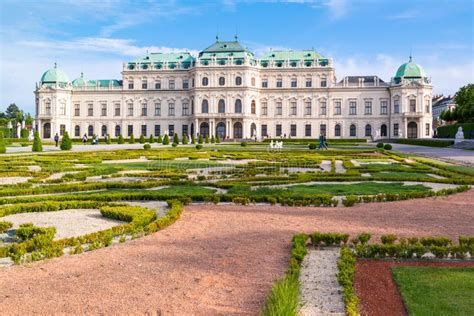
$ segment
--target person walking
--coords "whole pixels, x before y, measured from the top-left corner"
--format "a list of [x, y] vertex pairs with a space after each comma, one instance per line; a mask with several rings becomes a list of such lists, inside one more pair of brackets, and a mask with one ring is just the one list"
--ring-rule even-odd
[[326, 137], [324, 134], [322, 137], [322, 142], [323, 148], [327, 149], [326, 150], [328, 149], [327, 144]]
[[54, 135], [55, 147], [58, 147], [59, 141], [59, 136], [57, 132], [55, 136]]
[[82, 138], [82, 142], [85, 143], [86, 143], [88, 139], [87, 134], [84, 134]]

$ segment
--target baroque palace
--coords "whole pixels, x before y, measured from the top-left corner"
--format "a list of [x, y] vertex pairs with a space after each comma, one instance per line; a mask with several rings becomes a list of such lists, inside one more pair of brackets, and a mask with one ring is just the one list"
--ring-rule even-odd
[[324, 57], [313, 50], [293, 51], [270, 51], [258, 59], [238, 42], [236, 37], [235, 41], [222, 41], [218, 40], [195, 57], [188, 52], [176, 53], [151, 53], [132, 62], [123, 63], [122, 80], [87, 80], [83, 74], [71, 82], [66, 74], [55, 66], [44, 73], [36, 87], [36, 128], [42, 137], [47, 139], [67, 131], [73, 137], [78, 138], [84, 135], [137, 136], [185, 134], [218, 136], [222, 139], [273, 138], [285, 137], [298, 138], [317, 138], [320, 134], [330, 138], [427, 138], [432, 136], [432, 119], [431, 108], [432, 86], [422, 67], [410, 60], [399, 67], [394, 77], [388, 83], [377, 76], [348, 76], [337, 82], [332, 60]]

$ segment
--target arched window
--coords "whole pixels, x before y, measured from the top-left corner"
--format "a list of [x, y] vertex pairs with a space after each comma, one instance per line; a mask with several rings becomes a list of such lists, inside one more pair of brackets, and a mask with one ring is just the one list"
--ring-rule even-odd
[[382, 137], [386, 137], [387, 135], [387, 126], [386, 124], [382, 124], [381, 127], [381, 135]]
[[351, 137], [355, 137], [357, 135], [356, 132], [356, 126], [353, 124], [351, 124], [350, 127], [350, 135]]
[[50, 138], [51, 138], [51, 124], [49, 123], [45, 123], [43, 126], [43, 138], [47, 139]]
[[208, 102], [205, 98], [202, 102], [201, 111], [203, 113], [209, 113], [209, 107]]
[[208, 86], [209, 81], [207, 77], [203, 77], [202, 80], [202, 86]]
[[252, 100], [251, 105], [251, 114], [256, 114], [256, 105], [255, 100]]
[[200, 124], [200, 131], [199, 129], [200, 135], [202, 135], [203, 137], [207, 137], [205, 136], [209, 135], [209, 124], [206, 122], [204, 122]]
[[370, 124], [367, 124], [365, 127], [365, 135], [366, 137], [370, 137], [372, 134], [372, 128]]
[[242, 85], [242, 77], [238, 76], [235, 78], [235, 84], [238, 86]]
[[77, 137], [81, 136], [80, 135], [80, 126], [78, 125], [76, 125], [74, 131], [74, 135]]
[[118, 125], [116, 125], [115, 128], [115, 137], [119, 137], [121, 133], [121, 127]]
[[225, 101], [222, 99], [220, 99], [218, 103], [218, 113], [225, 113]]
[[340, 124], [336, 124], [335, 127], [335, 135], [336, 137], [340, 137], [341, 135], [341, 128]]
[[225, 78], [223, 77], [219, 77], [219, 84], [220, 86], [224, 86], [225, 84]]
[[242, 123], [238, 122], [236, 122], [233, 127], [234, 127], [234, 138], [238, 139], [241, 138], [242, 138]]
[[94, 134], [94, 129], [92, 125], [89, 125], [88, 128], [88, 136], [93, 136]]
[[235, 107], [234, 112], [237, 113], [242, 113], [242, 103], [240, 99], [237, 99], [235, 102]]
[[103, 136], [107, 135], [107, 126], [105, 125], [103, 125], [101, 129], [101, 135]]

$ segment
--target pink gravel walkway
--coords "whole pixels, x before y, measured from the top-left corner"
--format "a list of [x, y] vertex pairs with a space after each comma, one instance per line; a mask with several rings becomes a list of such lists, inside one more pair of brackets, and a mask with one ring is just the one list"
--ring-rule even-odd
[[347, 208], [294, 208], [271, 206], [227, 206], [197, 205], [187, 207], [179, 221], [167, 229], [149, 236], [123, 244], [79, 255], [58, 258], [25, 266], [16, 266], [0, 270], [0, 314], [15, 314], [47, 313], [134, 314], [142, 313], [173, 315], [258, 314], [275, 278], [282, 276], [287, 266], [291, 237], [295, 232], [334, 231], [354, 233], [368, 231], [378, 235], [388, 233], [403, 235], [445, 235], [455, 238], [461, 234], [474, 236], [474, 190], [453, 196], [387, 203], [375, 203]]

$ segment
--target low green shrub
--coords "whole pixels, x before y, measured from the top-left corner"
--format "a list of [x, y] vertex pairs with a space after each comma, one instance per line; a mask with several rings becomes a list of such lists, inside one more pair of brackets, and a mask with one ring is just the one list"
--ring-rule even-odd
[[356, 263], [356, 259], [351, 250], [347, 247], [342, 247], [340, 253], [340, 257], [337, 264], [339, 271], [337, 275], [337, 279], [339, 283], [343, 288], [343, 293], [346, 311], [347, 315], [352, 316], [358, 316], [358, 305], [359, 301], [355, 293], [353, 283], [356, 270], [355, 263]]
[[240, 146], [241, 144], [241, 147], [247, 147], [247, 142], [241, 142]]
[[113, 219], [123, 221], [130, 223], [134, 226], [144, 226], [150, 223], [156, 219], [156, 212], [150, 209], [138, 206], [103, 206], [99, 208], [102, 216]]
[[342, 204], [347, 207], [349, 207], [354, 205], [359, 202], [359, 197], [355, 195], [348, 195], [343, 199], [342, 200]]
[[172, 146], [173, 147], [177, 147], [178, 145], [178, 143], [174, 143], [173, 141]]
[[414, 145], [422, 146], [435, 147], [446, 147], [450, 146], [454, 144], [454, 140], [448, 140], [428, 139], [398, 139], [397, 138], [396, 143]]
[[129, 138], [129, 142], [130, 144], [134, 144], [135, 142], [134, 134], [132, 133]]
[[166, 133], [165, 136], [163, 138], [162, 144], [165, 145], [169, 145], [170, 143], [169, 137]]
[[198, 144], [194, 147], [199, 150], [203, 148], [204, 147], [200, 144]]
[[159, 135], [157, 141], [157, 143], [162, 143], [163, 141], [163, 139], [161, 135]]
[[177, 133], [174, 133], [173, 140], [173, 144], [179, 144], [179, 138]]
[[23, 223], [25, 224], [20, 224], [18, 230], [17, 228], [15, 232], [17, 237], [24, 241], [31, 239], [39, 235], [46, 235], [54, 237], [56, 230], [53, 226], [48, 228], [34, 226], [32, 223]]
[[380, 143], [377, 143], [376, 147], [379, 148], [384, 148], [384, 144], [382, 142], [378, 142]]
[[146, 142], [145, 137], [143, 134], [141, 134], [139, 139], [139, 143], [142, 144], [144, 144]]
[[312, 245], [317, 246], [317, 247], [322, 246], [330, 247], [331, 246], [340, 246], [342, 242], [343, 245], [347, 244], [349, 238], [349, 234], [329, 233], [324, 233], [316, 232], [310, 235]]
[[390, 144], [385, 144], [383, 148], [386, 150], [392, 150], [392, 145]]
[[38, 131], [37, 130], [34, 134], [34, 139], [32, 147], [32, 151], [35, 152], [42, 152], [43, 150], [41, 139]]
[[147, 143], [146, 144], [145, 143], [143, 147], [144, 149], [145, 150], [150, 150], [151, 149], [151, 145]]
[[13, 223], [6, 221], [0, 221], [0, 233], [4, 233], [5, 232], [11, 228], [13, 227]]
[[315, 150], [317, 148], [317, 144], [315, 143], [310, 143], [309, 146], [310, 151], [311, 150]]
[[395, 244], [393, 243], [397, 240], [397, 236], [392, 234], [387, 234], [389, 235], [382, 235], [381, 238], [381, 242], [384, 244]]
[[71, 150], [72, 148], [72, 142], [69, 136], [67, 131], [65, 131], [61, 141], [60, 148], [62, 150]]
[[4, 137], [3, 132], [0, 132], [0, 153], [6, 153], [6, 143]]
[[121, 133], [118, 138], [118, 144], [124, 144], [125, 142], [125, 141], [123, 137]]

